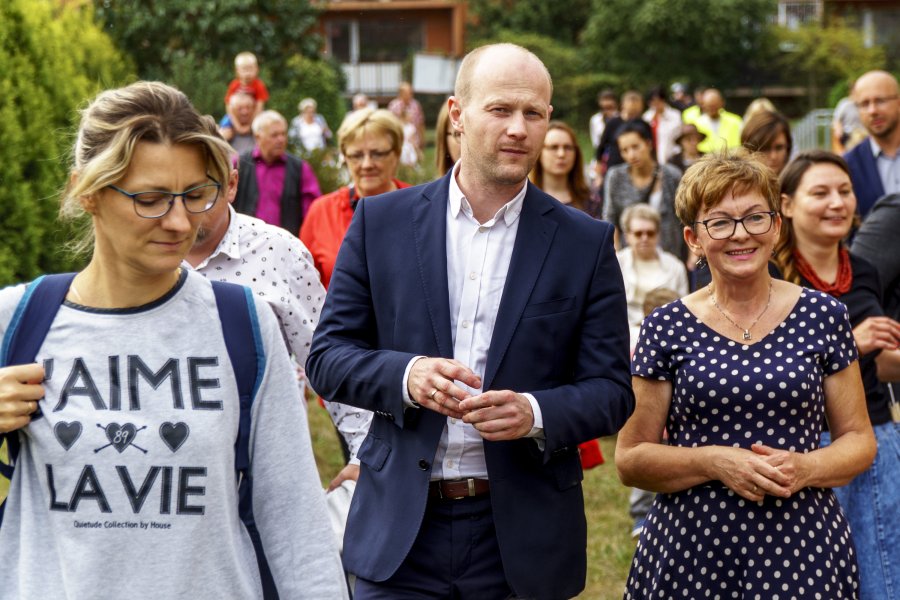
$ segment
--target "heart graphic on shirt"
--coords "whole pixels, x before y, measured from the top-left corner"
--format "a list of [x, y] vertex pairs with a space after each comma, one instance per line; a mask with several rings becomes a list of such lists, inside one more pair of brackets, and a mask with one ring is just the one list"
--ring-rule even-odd
[[56, 437], [61, 446], [67, 451], [72, 447], [79, 438], [83, 430], [82, 426], [80, 422], [68, 422], [60, 421], [55, 424], [53, 430]]
[[169, 448], [173, 453], [178, 451], [187, 439], [189, 435], [189, 428], [187, 424], [183, 422], [173, 423], [169, 422], [165, 422], [160, 426], [159, 433], [162, 440]]
[[137, 432], [136, 428], [133, 424], [129, 423], [122, 425], [115, 423], [110, 423], [105, 428], [107, 438], [112, 446], [121, 454], [133, 441]]

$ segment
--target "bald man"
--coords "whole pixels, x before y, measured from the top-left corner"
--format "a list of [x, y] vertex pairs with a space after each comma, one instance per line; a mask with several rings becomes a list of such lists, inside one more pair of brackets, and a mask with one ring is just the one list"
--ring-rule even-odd
[[845, 158], [850, 166], [854, 192], [857, 199], [857, 210], [864, 219], [876, 201], [884, 195], [900, 193], [900, 128], [900, 92], [896, 78], [886, 71], [870, 71], [858, 78], [851, 96], [859, 111], [860, 119], [869, 136], [846, 154]]
[[706, 135], [706, 139], [698, 145], [698, 149], [704, 153], [714, 152], [724, 148], [733, 149], [740, 147], [740, 135], [743, 124], [741, 117], [725, 110], [725, 101], [720, 91], [714, 88], [707, 88], [699, 98], [701, 111], [694, 115], [683, 114], [686, 123], [694, 124], [701, 133]]
[[322, 396], [373, 410], [373, 424], [358, 453], [361, 471], [347, 524], [343, 556], [346, 569], [358, 576], [355, 600], [420, 598], [571, 598], [585, 587], [586, 533], [578, 443], [618, 431], [633, 409], [628, 362], [628, 332], [624, 288], [613, 246], [613, 227], [559, 203], [526, 181], [542, 150], [551, 112], [552, 79], [540, 59], [520, 46], [502, 44], [478, 48], [464, 58], [448, 105], [451, 124], [460, 137], [461, 159], [441, 181], [361, 200], [341, 248], [306, 369], [312, 385]]

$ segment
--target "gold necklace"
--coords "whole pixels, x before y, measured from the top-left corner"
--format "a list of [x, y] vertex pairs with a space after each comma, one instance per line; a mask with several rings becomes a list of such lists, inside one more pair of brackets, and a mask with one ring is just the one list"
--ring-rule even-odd
[[770, 280], [769, 290], [767, 302], [764, 308], [749, 327], [744, 328], [737, 324], [719, 305], [713, 292], [712, 285], [708, 286], [708, 291], [710, 299], [715, 308], [725, 317], [728, 322], [743, 332], [743, 339], [746, 341], [752, 340], [751, 330], [759, 321], [769, 308], [771, 302], [773, 283], [771, 279]]

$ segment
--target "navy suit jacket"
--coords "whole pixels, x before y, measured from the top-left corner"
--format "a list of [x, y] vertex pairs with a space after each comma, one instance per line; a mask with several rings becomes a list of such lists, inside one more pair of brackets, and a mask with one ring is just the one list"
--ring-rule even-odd
[[852, 184], [857, 201], [857, 211], [864, 219], [869, 211], [878, 199], [886, 194], [876, 164], [876, 159], [871, 151], [870, 138], [866, 138], [845, 154], [844, 157], [850, 167]]
[[[532, 393], [540, 406], [546, 439], [542, 452], [534, 439], [484, 443], [494, 521], [507, 581], [518, 596], [547, 598], [572, 597], [584, 587], [586, 568], [586, 529], [581, 482], [583, 477], [577, 447], [580, 442], [617, 432], [634, 408], [628, 360], [628, 330], [623, 282], [613, 247], [613, 227], [563, 205], [529, 184], [488, 356], [482, 387]], [[374, 410], [375, 418], [358, 454], [362, 468], [347, 523], [343, 558], [347, 570], [372, 581], [384, 581], [396, 571], [411, 548], [423, 520], [433, 459], [447, 418], [431, 410], [406, 407], [402, 399], [402, 379], [409, 360], [418, 355], [453, 357], [447, 280], [446, 227], [449, 175], [435, 182], [363, 200], [358, 207], [338, 255], [321, 319], [312, 342], [307, 371], [312, 387], [326, 398]]]

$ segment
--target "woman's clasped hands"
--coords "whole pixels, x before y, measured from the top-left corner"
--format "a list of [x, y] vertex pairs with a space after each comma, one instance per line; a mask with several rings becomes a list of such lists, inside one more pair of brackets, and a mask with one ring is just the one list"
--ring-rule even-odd
[[806, 486], [810, 459], [809, 455], [786, 450], [773, 448], [762, 444], [753, 444], [750, 450], [730, 447], [720, 447], [712, 463], [716, 479], [722, 481], [726, 486], [745, 499], [755, 502], [762, 501], [765, 495], [787, 498]]

